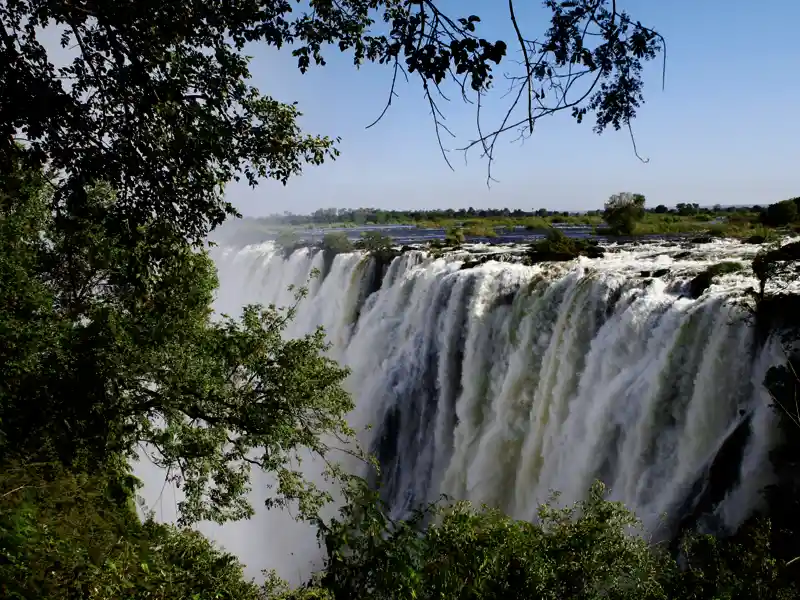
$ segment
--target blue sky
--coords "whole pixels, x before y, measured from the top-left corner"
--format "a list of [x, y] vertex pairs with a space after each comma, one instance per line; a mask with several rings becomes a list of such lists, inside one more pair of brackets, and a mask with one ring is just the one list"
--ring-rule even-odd
[[[254, 189], [238, 184], [229, 186], [228, 197], [247, 216], [287, 211], [308, 212], [322, 207], [441, 208], [473, 206], [573, 210], [598, 208], [614, 192], [627, 190], [646, 194], [649, 204], [691, 202], [704, 204], [769, 202], [800, 194], [800, 117], [795, 113], [800, 85], [800, 48], [796, 43], [796, 24], [800, 18], [800, 2], [789, 0], [754, 2], [747, 0], [623, 0], [619, 4], [644, 23], [659, 30], [668, 41], [666, 90], [661, 89], [661, 64], [649, 63], [645, 87], [646, 103], [634, 124], [639, 152], [651, 161], [643, 165], [634, 155], [627, 131], [593, 134], [590, 122], [578, 125], [566, 113], [541, 121], [534, 136], [522, 145], [512, 143], [512, 136], [500, 141], [494, 173], [499, 181], [486, 188], [486, 165], [475, 152], [465, 165], [462, 153], [452, 152], [455, 173], [448, 168], [441, 156], [419, 82], [399, 85], [398, 95], [384, 120], [370, 130], [364, 129], [383, 109], [391, 79], [391, 68], [371, 65], [355, 70], [350, 57], [330, 49], [328, 65], [301, 75], [289, 52], [253, 47], [253, 81], [263, 92], [283, 101], [297, 101], [304, 114], [301, 122], [305, 131], [342, 137], [340, 159], [320, 167], [310, 167], [286, 186], [268, 181]], [[457, 16], [475, 13], [483, 18], [480, 31], [486, 38], [512, 40], [505, 3], [497, 0], [461, 0], [441, 3]], [[455, 99], [443, 107], [449, 125], [460, 136], [446, 145], [459, 148], [474, 132], [474, 107]], [[529, 38], [546, 30], [546, 14], [537, 0], [517, 0], [517, 15]], [[486, 113], [499, 119], [502, 102], [495, 102]], [[512, 67], [500, 65], [498, 76]]]

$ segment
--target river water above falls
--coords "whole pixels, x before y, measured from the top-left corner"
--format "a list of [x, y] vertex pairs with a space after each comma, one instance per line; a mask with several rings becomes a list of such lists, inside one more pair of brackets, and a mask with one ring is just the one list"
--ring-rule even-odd
[[[385, 496], [397, 517], [418, 503], [445, 495], [498, 507], [517, 518], [533, 519], [538, 505], [558, 489], [561, 503], [581, 499], [595, 478], [605, 481], [614, 497], [635, 511], [651, 532], [670, 531], [681, 518], [714, 530], [735, 528], [760, 502], [760, 491], [770, 478], [768, 452], [774, 440], [774, 419], [762, 382], [766, 369], [780, 357], [774, 344], [758, 345], [735, 300], [754, 282], [747, 272], [721, 276], [697, 299], [687, 296], [687, 283], [697, 272], [723, 260], [738, 260], [747, 266], [759, 247], [720, 241], [687, 249], [676, 243], [610, 246], [604, 258], [531, 266], [492, 261], [470, 269], [460, 269], [469, 252], [435, 258], [422, 251], [408, 251], [383, 269], [360, 253], [341, 254], [327, 262], [322, 253], [300, 248], [287, 258], [270, 243], [213, 249], [221, 280], [216, 309], [235, 315], [247, 303], [291, 305], [290, 285], [303, 285], [314, 268], [325, 276], [314, 279], [286, 335], [298, 336], [323, 325], [333, 346], [330, 354], [353, 370], [346, 384], [358, 403], [349, 421], [357, 429], [372, 425], [362, 438], [382, 463]], [[312, 530], [281, 515], [264, 515], [263, 507], [252, 522], [201, 528], [243, 559], [251, 575], [269, 567], [296, 581], [308, 574], [309, 562], [320, 558]], [[144, 475], [147, 500], [154, 504], [161, 488], [152, 473]], [[254, 480], [254, 504], [263, 499], [261, 475]]]

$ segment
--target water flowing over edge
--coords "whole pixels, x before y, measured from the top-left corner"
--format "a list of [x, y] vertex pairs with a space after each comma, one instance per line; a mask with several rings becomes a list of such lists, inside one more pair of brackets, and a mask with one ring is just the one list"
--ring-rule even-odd
[[[736, 301], [754, 280], [745, 273], [721, 276], [698, 300], [687, 296], [687, 282], [695, 273], [723, 260], [750, 261], [759, 247], [730, 242], [716, 242], [686, 251], [677, 244], [613, 246], [605, 258], [532, 266], [491, 261], [474, 268], [462, 269], [466, 252], [437, 258], [423, 251], [409, 251], [383, 266], [359, 252], [330, 256], [303, 248], [286, 257], [271, 243], [212, 251], [221, 276], [216, 311], [234, 314], [246, 303], [290, 305], [293, 298], [287, 287], [305, 285], [312, 270], [320, 270], [286, 335], [293, 338], [323, 326], [333, 346], [330, 355], [353, 369], [346, 385], [357, 400], [350, 424], [363, 432], [361, 441], [379, 456], [383, 473], [383, 493], [396, 515], [442, 494], [497, 506], [517, 518], [533, 519], [537, 506], [557, 490], [564, 504], [582, 498], [592, 481], [599, 478], [609, 485], [612, 496], [634, 510], [653, 534], [666, 535], [687, 518], [701, 528], [717, 530], [736, 528], [760, 502], [760, 491], [772, 476], [767, 455], [775, 440], [774, 417], [761, 382], [767, 369], [781, 358], [776, 343], [759, 346]], [[268, 567], [297, 583], [321, 562], [313, 530], [283, 514], [258, 510], [270, 478], [258, 473], [253, 479], [254, 520], [220, 527], [204, 524], [199, 528], [243, 559], [251, 576]], [[141, 462], [137, 472], [146, 482], [145, 496], [164, 520], [174, 520], [175, 490], [163, 489], [163, 476]], [[306, 463], [307, 476], [319, 481], [318, 465]]]

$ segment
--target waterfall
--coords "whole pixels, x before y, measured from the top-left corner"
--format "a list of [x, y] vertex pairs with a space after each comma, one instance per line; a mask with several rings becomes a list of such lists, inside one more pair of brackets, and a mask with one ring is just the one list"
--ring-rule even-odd
[[[581, 499], [596, 478], [608, 484], [612, 499], [622, 501], [640, 517], [650, 532], [666, 531], [690, 516], [701, 526], [734, 530], [760, 503], [760, 491], [772, 476], [767, 454], [775, 440], [774, 416], [762, 383], [766, 370], [780, 358], [775, 343], [759, 346], [737, 300], [754, 281], [747, 271], [721, 276], [697, 299], [687, 296], [687, 283], [696, 273], [722, 260], [751, 261], [759, 247], [721, 240], [690, 249], [664, 243], [612, 246], [604, 258], [531, 266], [494, 261], [462, 270], [465, 253], [436, 257], [416, 249], [400, 255], [379, 274], [373, 260], [359, 252], [340, 254], [327, 264], [321, 252], [299, 248], [287, 258], [271, 243], [213, 250], [221, 281], [216, 310], [234, 314], [246, 303], [289, 305], [293, 298], [288, 285], [304, 285], [315, 268], [325, 273], [309, 283], [309, 292], [285, 335], [298, 336], [323, 325], [333, 346], [330, 354], [353, 370], [346, 384], [357, 405], [349, 420], [382, 463], [383, 493], [396, 516], [441, 494], [495, 506], [520, 519], [534, 519], [537, 507], [557, 490], [564, 504]], [[310, 531], [283, 516], [258, 516], [258, 521], [205, 530], [249, 565], [251, 574], [275, 566], [292, 580], [307, 574], [309, 561], [320, 558]], [[298, 551], [291, 564], [279, 562], [294, 548]]]

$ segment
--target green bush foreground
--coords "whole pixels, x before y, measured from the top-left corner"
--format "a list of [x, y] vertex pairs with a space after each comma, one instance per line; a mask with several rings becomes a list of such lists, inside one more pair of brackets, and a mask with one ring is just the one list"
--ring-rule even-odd
[[[447, 507], [432, 504], [406, 521], [390, 521], [373, 492], [361, 482], [352, 481], [350, 499], [339, 520], [321, 527], [321, 537], [327, 550], [325, 569], [300, 589], [291, 590], [271, 572], [262, 586], [245, 579], [240, 562], [191, 529], [140, 521], [130, 503], [133, 488], [121, 489], [109, 473], [93, 475], [71, 473], [53, 465], [28, 465], [7, 469], [0, 483], [0, 592], [8, 599], [129, 598], [254, 600], [327, 598], [400, 599], [624, 599], [787, 599], [797, 597], [797, 587], [783, 576], [780, 562], [770, 556], [767, 524], [754, 525], [739, 545], [706, 536], [684, 540], [682, 566], [661, 547], [650, 545], [641, 532], [638, 521], [620, 504], [606, 500], [604, 487], [596, 483], [586, 501], [565, 509], [542, 506], [537, 524], [509, 519], [498, 511], [461, 502]], [[269, 542], [268, 532], [253, 532]]]

